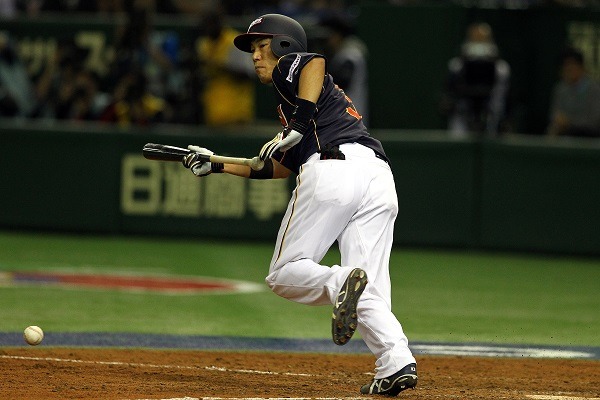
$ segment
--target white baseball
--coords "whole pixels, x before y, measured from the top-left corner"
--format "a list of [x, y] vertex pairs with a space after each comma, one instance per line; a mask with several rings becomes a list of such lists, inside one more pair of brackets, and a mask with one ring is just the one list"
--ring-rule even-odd
[[40, 327], [36, 326], [28, 326], [24, 331], [24, 338], [26, 342], [30, 345], [34, 346], [39, 344], [42, 342], [44, 335], [43, 331]]

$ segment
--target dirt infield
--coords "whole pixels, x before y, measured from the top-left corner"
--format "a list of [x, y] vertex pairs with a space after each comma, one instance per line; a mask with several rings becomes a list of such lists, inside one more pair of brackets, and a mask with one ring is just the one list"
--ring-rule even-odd
[[[366, 355], [247, 352], [115, 349], [25, 348], [5, 348], [0, 350], [0, 399], [121, 399], [224, 398], [324, 398], [348, 399], [361, 397], [357, 388], [372, 379], [373, 356]], [[399, 398], [414, 399], [545, 399], [561, 400], [600, 398], [600, 361], [553, 359], [534, 359], [423, 356], [417, 357], [420, 381], [417, 389], [401, 393]]]

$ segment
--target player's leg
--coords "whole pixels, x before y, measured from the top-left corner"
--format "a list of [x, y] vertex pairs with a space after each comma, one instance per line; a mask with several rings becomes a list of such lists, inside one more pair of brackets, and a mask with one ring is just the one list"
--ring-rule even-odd
[[408, 341], [400, 323], [391, 310], [391, 289], [389, 271], [389, 260], [393, 239], [394, 222], [397, 214], [397, 199], [393, 177], [387, 166], [380, 161], [378, 165], [367, 163], [366, 167], [373, 168], [372, 177], [363, 207], [359, 209], [342, 234], [339, 240], [342, 257], [342, 265], [353, 265], [365, 270], [369, 278], [369, 282], [358, 304], [358, 329], [367, 345], [376, 357], [376, 379], [383, 378], [396, 373], [408, 364], [416, 362], [408, 346]]
[[361, 200], [360, 188], [364, 185], [352, 170], [352, 166], [341, 160], [326, 160], [304, 165], [297, 179], [298, 183], [294, 191], [280, 228], [269, 272], [266, 280], [271, 289], [280, 296], [303, 304], [320, 305], [331, 304], [352, 268], [335, 265], [331, 267], [320, 265], [319, 263], [351, 219]]

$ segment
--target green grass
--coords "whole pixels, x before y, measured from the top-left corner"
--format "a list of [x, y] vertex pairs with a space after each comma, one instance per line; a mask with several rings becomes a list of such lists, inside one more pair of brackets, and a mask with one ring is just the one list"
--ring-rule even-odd
[[[393, 308], [411, 341], [431, 341], [547, 344], [600, 346], [600, 298], [598, 287], [600, 280], [600, 260], [592, 259], [478, 252], [394, 249], [391, 261], [393, 292]], [[0, 285], [0, 318], [2, 331], [21, 331], [26, 325], [36, 324], [48, 331], [79, 332], [93, 331], [277, 337], [329, 338], [330, 307], [307, 307], [280, 298], [266, 289], [257, 293], [214, 295], [168, 295], [86, 290], [61, 289], [49, 287], [13, 287]], [[98, 272], [138, 272], [219, 277], [263, 283], [272, 251], [272, 243], [218, 242], [178, 239], [56, 235], [0, 232], [0, 271], [31, 270], [60, 268], [91, 269]], [[331, 264], [338, 261], [338, 252], [332, 249], [323, 262]]]

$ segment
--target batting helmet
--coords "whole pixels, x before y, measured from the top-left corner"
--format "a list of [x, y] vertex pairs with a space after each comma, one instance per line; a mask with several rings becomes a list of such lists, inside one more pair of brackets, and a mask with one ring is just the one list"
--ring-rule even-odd
[[260, 37], [272, 37], [271, 48], [275, 56], [279, 57], [291, 53], [307, 51], [307, 37], [303, 28], [298, 22], [291, 18], [280, 14], [266, 14], [254, 20], [249, 27], [247, 33], [239, 35], [234, 39], [235, 46], [242, 51], [251, 53], [251, 42]]

